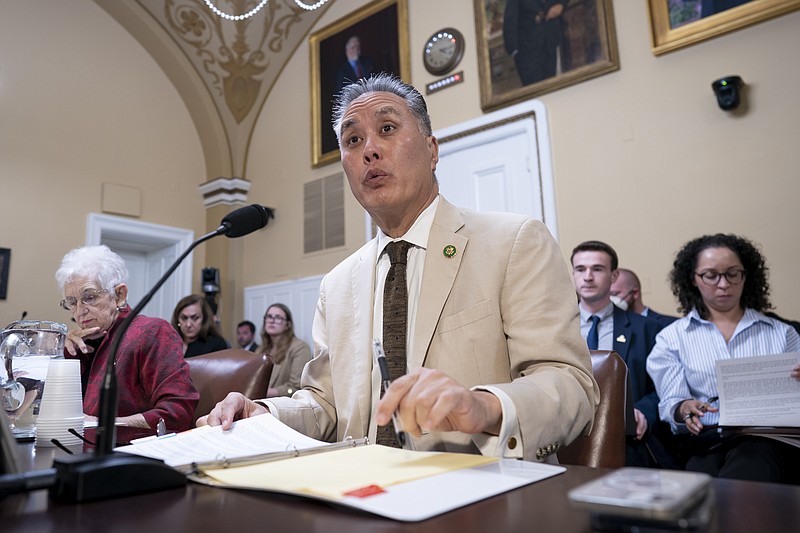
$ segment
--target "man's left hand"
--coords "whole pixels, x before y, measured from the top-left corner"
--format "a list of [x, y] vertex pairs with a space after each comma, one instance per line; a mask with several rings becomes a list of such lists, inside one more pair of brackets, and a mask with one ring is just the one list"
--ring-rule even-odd
[[390, 423], [393, 412], [397, 411], [399, 423], [403, 429], [416, 437], [421, 436], [422, 432], [439, 431], [457, 431], [469, 434], [487, 433], [497, 435], [501, 426], [502, 412], [500, 400], [491, 393], [483, 391], [471, 391], [439, 370], [424, 368], [420, 368], [395, 380], [387, 390], [378, 404], [375, 416], [378, 426]]

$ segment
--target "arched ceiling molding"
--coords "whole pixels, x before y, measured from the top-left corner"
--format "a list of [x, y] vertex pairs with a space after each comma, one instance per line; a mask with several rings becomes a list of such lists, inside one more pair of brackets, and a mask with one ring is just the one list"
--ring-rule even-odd
[[[207, 174], [202, 181], [220, 176], [245, 178], [250, 139], [260, 111], [274, 84], [289, 59], [330, 3], [310, 13], [297, 7], [293, 0], [272, 0], [253, 17], [240, 21], [225, 20], [212, 13], [202, 0], [94, 0], [142, 44], [167, 75], [184, 101], [198, 131], [206, 162]], [[216, 5], [228, 13], [244, 13], [256, 5], [258, 0], [217, 0]]]

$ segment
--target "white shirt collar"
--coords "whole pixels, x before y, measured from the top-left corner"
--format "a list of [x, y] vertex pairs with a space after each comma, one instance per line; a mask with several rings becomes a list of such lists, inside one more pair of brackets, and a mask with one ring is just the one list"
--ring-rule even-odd
[[399, 240], [404, 240], [419, 248], [426, 249], [430, 231], [439, 202], [439, 198], [438, 194], [428, 207], [425, 208], [405, 234], [397, 239], [393, 239], [388, 236], [379, 228], [377, 238], [379, 257], [389, 242]]

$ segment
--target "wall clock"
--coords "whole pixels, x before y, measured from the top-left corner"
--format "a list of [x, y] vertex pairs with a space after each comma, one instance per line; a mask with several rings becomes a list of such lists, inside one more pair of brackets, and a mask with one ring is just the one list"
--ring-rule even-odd
[[442, 75], [454, 69], [460, 62], [463, 56], [464, 48], [464, 39], [462, 34], [457, 30], [453, 28], [445, 28], [436, 32], [426, 40], [423, 51], [423, 63], [427, 71], [434, 75]]

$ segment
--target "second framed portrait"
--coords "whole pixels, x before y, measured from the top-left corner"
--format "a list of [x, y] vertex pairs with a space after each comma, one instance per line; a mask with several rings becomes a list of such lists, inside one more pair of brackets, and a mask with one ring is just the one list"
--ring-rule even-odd
[[482, 110], [487, 111], [549, 92], [619, 69], [619, 61], [611, 0], [473, 0], [475, 11]]
[[406, 81], [410, 78], [407, 0], [377, 0], [360, 8], [355, 12], [312, 34], [309, 39], [311, 57], [312, 135], [312, 165], [316, 167], [336, 161], [339, 157], [338, 143], [331, 124], [334, 98], [346, 84], [379, 72], [393, 73]]

